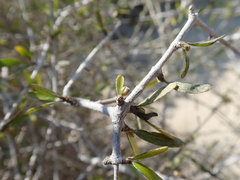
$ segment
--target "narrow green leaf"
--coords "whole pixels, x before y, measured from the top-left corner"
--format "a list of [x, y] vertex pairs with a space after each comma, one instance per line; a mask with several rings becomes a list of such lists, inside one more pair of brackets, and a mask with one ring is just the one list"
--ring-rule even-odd
[[116, 84], [115, 85], [116, 87], [116, 91], [119, 96], [121, 93], [122, 87], [123, 89], [124, 81], [124, 77], [122, 75], [118, 75], [116, 79]]
[[181, 78], [184, 78], [187, 74], [189, 67], [189, 58], [186, 50], [184, 49], [182, 49], [185, 59], [185, 68], [181, 75]]
[[28, 115], [27, 115], [23, 113], [20, 114], [9, 123], [9, 125], [13, 126], [17, 126], [19, 124], [24, 120], [26, 119]]
[[15, 74], [19, 73], [23, 71], [29, 67], [31, 66], [27, 64], [24, 64], [20, 66], [15, 70], [14, 69], [13, 74]]
[[99, 26], [104, 34], [107, 35], [107, 32], [105, 28], [104, 27], [103, 21], [102, 18], [100, 11], [101, 10], [97, 10], [96, 13], [96, 18]]
[[56, 96], [50, 94], [48, 95], [41, 94], [35, 91], [33, 92], [29, 92], [28, 95], [33, 98], [41, 100], [52, 100], [56, 98]]
[[174, 139], [174, 137], [170, 134], [162, 129], [154, 125], [148, 121], [144, 120], [144, 122], [145, 122], [158, 131], [168, 137], [172, 139]]
[[138, 147], [135, 139], [134, 138], [134, 133], [132, 132], [126, 132], [127, 137], [131, 147], [133, 151], [134, 155], [136, 155], [140, 153], [140, 151], [139, 147]]
[[158, 84], [159, 82], [160, 84], [160, 81], [156, 79], [157, 80], [154, 80], [150, 81], [146, 87], [144, 88], [146, 89], [150, 88]]
[[9, 67], [21, 64], [23, 62], [21, 60], [13, 58], [6, 58], [4, 59], [0, 59], [0, 68], [3, 67]]
[[30, 52], [26, 50], [23, 46], [15, 46], [15, 50], [22, 56], [30, 60], [31, 60], [31, 56]]
[[180, 92], [192, 94], [197, 94], [205, 92], [210, 90], [211, 89], [211, 85], [207, 84], [193, 85], [188, 83], [176, 82], [177, 86], [175, 89], [176, 90]]
[[31, 79], [31, 74], [27, 71], [25, 71], [23, 72], [26, 80], [27, 80], [28, 84], [32, 84], [34, 81], [34, 79]]
[[208, 41], [196, 42], [186, 42], [190, 45], [195, 46], [203, 46], [201, 47], [209, 46], [213, 44], [219, 40], [225, 37], [227, 35], [223, 35], [217, 38], [212, 39]]
[[139, 102], [138, 106], [145, 106], [151, 104], [164, 96], [172, 90], [178, 85], [174, 82], [160, 88], [154, 92], [144, 100], [140, 103]]
[[141, 154], [135, 156], [130, 159], [134, 160], [139, 160], [151, 157], [159, 154], [164, 152], [168, 150], [168, 147], [164, 146], [166, 147], [162, 147], [151, 150]]
[[138, 162], [132, 162], [132, 165], [148, 179], [151, 180], [162, 180], [162, 178], [161, 178], [152, 170], [146, 166]]
[[40, 110], [45, 107], [49, 106], [53, 104], [61, 102], [62, 101], [52, 101], [54, 102], [50, 102], [43, 104], [40, 106], [33, 108], [28, 109], [25, 113], [25, 115], [28, 115], [32, 113]]
[[52, 91], [51, 90], [44, 87], [40, 86], [36, 84], [31, 84], [31, 87], [40, 94], [48, 96], [60, 97], [61, 96], [57, 94]]
[[96, 18], [99, 25], [103, 30], [104, 27], [101, 14], [100, 15], [100, 10], [97, 10], [96, 13]]
[[134, 133], [140, 138], [150, 143], [160, 146], [177, 147], [179, 147], [183, 145], [184, 143], [179, 138], [175, 137], [172, 139], [165, 135], [161, 133], [151, 132], [153, 131], [138, 130], [134, 130]]

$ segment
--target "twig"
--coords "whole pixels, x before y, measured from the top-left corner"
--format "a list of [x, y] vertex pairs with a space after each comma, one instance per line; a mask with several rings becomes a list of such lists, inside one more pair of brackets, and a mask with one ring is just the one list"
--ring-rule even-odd
[[119, 178], [119, 165], [117, 164], [113, 166], [114, 170], [114, 180], [118, 180]]
[[64, 97], [60, 97], [64, 102], [68, 102], [69, 103], [73, 106], [77, 107], [79, 106], [83, 107], [100, 112], [108, 116], [110, 116], [110, 114], [114, 112], [114, 107], [110, 107], [99, 103], [98, 102], [94, 102], [86, 99], [80, 98]]
[[[209, 33], [209, 35], [213, 36], [214, 37], [219, 37], [217, 33], [212, 29], [198, 17], [197, 17], [196, 21], [196, 25], [200, 26], [202, 29]], [[240, 51], [238, 50], [229, 43], [223, 39], [218, 40], [224, 45], [230, 49], [236, 54], [239, 56], [240, 56]]]
[[21, 178], [21, 177], [18, 166], [17, 155], [16, 149], [14, 143], [14, 141], [11, 135], [8, 132], [7, 137], [10, 151], [11, 163], [11, 164], [14, 171], [14, 179], [16, 180], [20, 180]]
[[39, 161], [39, 164], [37, 168], [36, 173], [34, 175], [32, 179], [34, 180], [38, 180], [41, 174], [43, 167], [45, 157], [47, 150], [47, 145], [51, 138], [52, 133], [52, 129], [50, 124], [46, 132], [45, 141], [43, 146], [43, 150], [42, 155]]
[[84, 1], [79, 1], [67, 6], [60, 10], [57, 10], [60, 12], [59, 15], [56, 20], [53, 27], [53, 30], [56, 31], [58, 30], [61, 24], [65, 17], [69, 15], [69, 14], [73, 9], [77, 9], [78, 8], [82, 5], [85, 5], [93, 1], [94, 0], [82, 0]]
[[69, 94], [69, 90], [72, 85], [80, 74], [84, 69], [85, 67], [86, 69], [87, 64], [91, 61], [93, 57], [98, 51], [112, 36], [121, 24], [121, 22], [118, 22], [115, 26], [111, 33], [110, 33], [106, 36], [105, 37], [91, 52], [86, 58], [80, 65], [72, 77], [64, 87], [63, 90], [63, 96], [67, 96]]
[[[30, 27], [27, 23], [27, 31], [29, 38], [30, 47], [30, 51], [32, 52], [34, 51], [36, 46], [35, 44], [35, 40], [33, 31], [31, 27], [31, 25]], [[19, 0], [19, 5], [21, 9], [23, 18], [28, 24], [30, 22], [28, 14], [27, 14], [24, 0]]]

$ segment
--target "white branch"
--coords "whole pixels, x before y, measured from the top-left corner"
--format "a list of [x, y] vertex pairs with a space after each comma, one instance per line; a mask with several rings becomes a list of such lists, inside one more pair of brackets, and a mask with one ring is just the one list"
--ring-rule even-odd
[[197, 13], [194, 13], [193, 8], [191, 5], [189, 8], [189, 15], [188, 20], [175, 39], [171, 44], [167, 50], [155, 66], [152, 67], [152, 68], [149, 72], [144, 78], [134, 89], [125, 100], [128, 105], [127, 107], [128, 109], [133, 102], [142, 92], [149, 82], [154, 78], [161, 73], [162, 68], [165, 63], [172, 55], [178, 48], [177, 46], [176, 48], [176, 44], [183, 39], [190, 29], [194, 24], [196, 21], [197, 17]]

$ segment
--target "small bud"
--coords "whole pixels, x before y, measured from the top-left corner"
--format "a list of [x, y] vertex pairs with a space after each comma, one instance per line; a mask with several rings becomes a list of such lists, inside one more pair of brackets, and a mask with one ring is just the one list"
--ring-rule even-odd
[[189, 44], [185, 42], [178, 42], [177, 47], [179, 47], [187, 51], [189, 51], [191, 48]]
[[126, 87], [128, 86], [123, 86], [121, 90], [121, 95], [125, 96], [130, 92], [130, 88]]
[[145, 113], [145, 109], [143, 107], [139, 107], [138, 105], [137, 110], [138, 112], [146, 114]]

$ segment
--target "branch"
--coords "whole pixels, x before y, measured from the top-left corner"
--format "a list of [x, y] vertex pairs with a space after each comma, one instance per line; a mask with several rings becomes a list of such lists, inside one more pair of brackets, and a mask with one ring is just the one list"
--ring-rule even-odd
[[183, 39], [190, 29], [194, 24], [197, 20], [197, 13], [194, 12], [193, 6], [190, 6], [189, 9], [189, 14], [188, 19], [186, 23], [179, 33], [175, 39], [171, 44], [167, 50], [162, 57], [155, 66], [153, 66], [151, 70], [149, 72], [140, 83], [139, 83], [125, 100], [127, 104], [126, 108], [130, 108], [131, 105], [136, 98], [142, 93], [144, 89], [151, 80], [161, 74], [163, 65], [167, 62], [167, 61], [178, 48], [176, 45], [177, 43]]
[[61, 97], [59, 98], [63, 100], [63, 101], [68, 103], [72, 105], [72, 106], [79, 107], [79, 106], [83, 107], [100, 112], [108, 116], [110, 116], [111, 113], [112, 115], [114, 111], [114, 107], [110, 107], [99, 103], [97, 102], [92, 101], [85, 99], [79, 98], [65, 97]]

